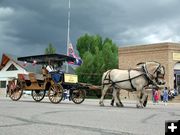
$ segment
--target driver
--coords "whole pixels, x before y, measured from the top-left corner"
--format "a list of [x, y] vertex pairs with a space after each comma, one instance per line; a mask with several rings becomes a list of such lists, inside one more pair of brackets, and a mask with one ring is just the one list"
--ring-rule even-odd
[[46, 68], [46, 70], [50, 73], [51, 72], [55, 72], [56, 71], [53, 67], [52, 65], [48, 65]]
[[46, 68], [49, 74], [51, 74], [51, 76], [55, 83], [56, 83], [60, 82], [61, 78], [61, 74], [57, 72], [59, 71], [55, 70], [51, 64], [49, 64]]

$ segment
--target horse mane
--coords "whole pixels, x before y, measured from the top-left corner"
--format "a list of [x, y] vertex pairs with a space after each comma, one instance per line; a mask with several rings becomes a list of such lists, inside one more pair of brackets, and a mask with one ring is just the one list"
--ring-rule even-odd
[[148, 62], [152, 62], [160, 64], [159, 62], [155, 61], [148, 61], [146, 62], [140, 62], [136, 64], [138, 66], [144, 64], [146, 64]]
[[138, 66], [144, 64], [145, 64], [145, 62], [141, 62], [136, 64]]

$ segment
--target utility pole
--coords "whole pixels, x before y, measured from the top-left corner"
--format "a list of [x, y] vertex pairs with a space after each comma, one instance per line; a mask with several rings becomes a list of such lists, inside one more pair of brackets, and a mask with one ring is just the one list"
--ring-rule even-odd
[[[69, 4], [68, 13], [68, 25], [67, 38], [67, 54], [68, 56], [68, 52], [70, 41], [70, 11], [71, 7], [70, 4], [70, 0], [69, 0]], [[68, 66], [68, 62], [66, 62], [66, 72], [68, 72], [69, 71]]]

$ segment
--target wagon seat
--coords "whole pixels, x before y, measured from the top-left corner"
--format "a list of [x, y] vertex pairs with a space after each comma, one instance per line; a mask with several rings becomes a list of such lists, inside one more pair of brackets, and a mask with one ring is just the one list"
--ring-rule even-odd
[[40, 87], [44, 82], [45, 80], [45, 76], [44, 78], [43, 74], [30, 73], [28, 74], [18, 74], [18, 78], [20, 81], [25, 82], [27, 86], [30, 86], [32, 82], [33, 83], [38, 83]]

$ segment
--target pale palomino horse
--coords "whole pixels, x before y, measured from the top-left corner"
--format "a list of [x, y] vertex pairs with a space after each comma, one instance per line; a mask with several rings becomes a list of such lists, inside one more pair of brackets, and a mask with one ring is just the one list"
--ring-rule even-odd
[[138, 65], [138, 69], [124, 70], [114, 69], [106, 71], [103, 75], [102, 80], [102, 95], [99, 104], [101, 105], [99, 106], [104, 106], [103, 100], [108, 89], [111, 87], [113, 88], [113, 97], [115, 100], [117, 106], [121, 106], [122, 107], [123, 105], [120, 99], [119, 92], [122, 89], [126, 90], [130, 92], [137, 91], [137, 102], [136, 106], [139, 108], [142, 108], [146, 106], [147, 99], [147, 95], [145, 89], [145, 87], [151, 84], [155, 86], [160, 85], [164, 85], [165, 83], [164, 78], [165, 72], [164, 65], [163, 67], [160, 63], [152, 61], [152, 62], [139, 63]]

